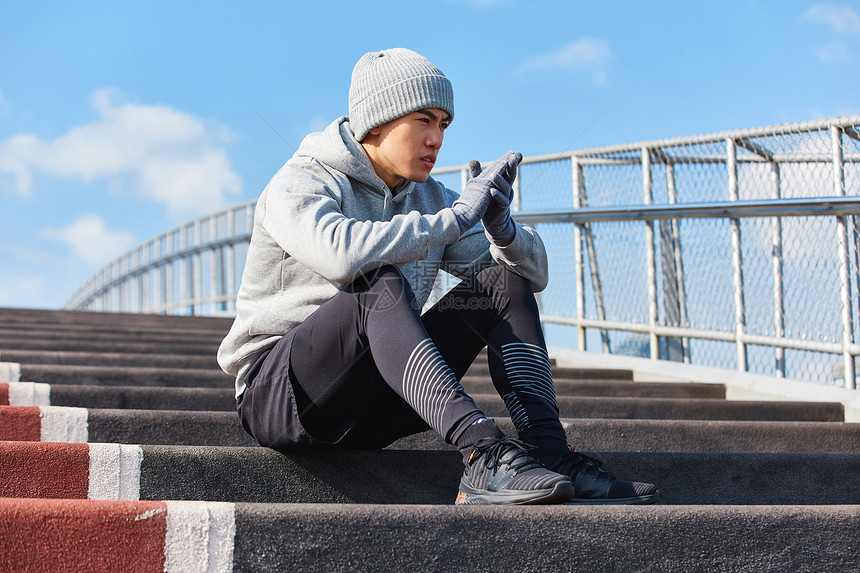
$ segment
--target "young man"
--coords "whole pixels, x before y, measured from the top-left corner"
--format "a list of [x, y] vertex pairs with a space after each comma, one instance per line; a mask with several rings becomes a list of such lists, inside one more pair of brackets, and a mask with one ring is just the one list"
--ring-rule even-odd
[[[354, 67], [349, 95], [349, 115], [306, 137], [298, 151], [272, 179], [257, 203], [250, 247], [238, 298], [236, 320], [218, 352], [221, 368], [236, 377], [237, 410], [243, 427], [262, 445], [286, 452], [328, 447], [381, 448], [399, 438], [432, 428], [461, 451], [465, 466], [456, 503], [531, 504], [573, 502], [590, 503], [652, 503], [658, 495], [655, 486], [615, 479], [590, 459], [571, 450], [558, 417], [551, 372], [534, 297], [547, 283], [547, 262], [543, 243], [533, 229], [515, 225], [510, 216], [511, 189], [521, 157], [511, 152], [482, 169], [476, 161], [471, 164], [472, 177], [459, 196], [429, 177], [454, 114], [452, 85], [437, 67], [415, 52], [400, 48], [365, 54]], [[510, 411], [520, 439], [507, 438], [464, 391], [459, 381], [485, 346], [493, 382]], [[440, 267], [464, 280], [421, 316]]]

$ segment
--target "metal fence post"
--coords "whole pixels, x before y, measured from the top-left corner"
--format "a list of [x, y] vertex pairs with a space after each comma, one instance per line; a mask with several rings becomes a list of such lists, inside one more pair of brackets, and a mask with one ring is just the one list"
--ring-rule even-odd
[[858, 309], [860, 309], [860, 215], [853, 215], [853, 233], [854, 248], [855, 288], [857, 299]]
[[[163, 299], [165, 287], [163, 283], [163, 270], [161, 265], [156, 263], [152, 267], [153, 295], [153, 310], [157, 313], [163, 305]], [[161, 250], [161, 235], [154, 240], [153, 244], [154, 252], [153, 251], [154, 261], [160, 261], [162, 253]]]
[[[784, 277], [782, 241], [782, 221], [780, 217], [772, 217], [771, 222], [771, 250], [773, 286], [774, 335], [778, 337], [784, 337], [785, 310], [784, 305]], [[738, 139], [736, 143], [766, 160], [769, 166], [770, 196], [773, 200], [781, 200], [781, 182], [780, 167], [773, 152], [761, 145], [746, 139]], [[778, 378], [784, 377], [786, 369], [785, 360], [785, 349], [781, 347], [774, 347], [775, 361], [775, 373]]]
[[[583, 237], [583, 229], [581, 224], [575, 224], [574, 229], [574, 259], [576, 298], [577, 332], [578, 350], [586, 351], [586, 331], [582, 322], [585, 317], [585, 299], [583, 249], [582, 245]], [[571, 156], [573, 192], [573, 208], [578, 210], [581, 206], [582, 188], [584, 182], [582, 176], [582, 169], [577, 157]]]
[[[235, 254], [233, 245], [230, 244], [225, 247], [224, 257], [226, 258], [226, 265], [225, 276], [226, 274], [225, 288], [228, 299], [224, 306], [224, 311], [235, 311], [235, 300], [236, 296], [235, 281]], [[235, 218], [239, 212], [235, 209], [231, 209], [228, 214], [227, 223], [227, 236], [231, 237], [235, 235]]]
[[[680, 221], [674, 217], [671, 221], [671, 229], [672, 249], [674, 257], [673, 261], [676, 280], [676, 286], [678, 301], [678, 319], [680, 327], [688, 327], [687, 306], [684, 272], [683, 255], [680, 232]], [[674, 165], [668, 155], [662, 153], [662, 158], [666, 171], [668, 203], [674, 205], [678, 203]], [[689, 337], [680, 337], [682, 358], [684, 363], [690, 363]]]
[[[605, 304], [600, 276], [595, 240], [590, 223], [583, 223], [581, 227], [581, 246], [584, 242], [585, 252], [582, 259], [587, 253], [596, 315], [598, 320], [602, 322], [606, 320]], [[581, 163], [577, 165], [575, 177], [579, 184], [574, 186], [575, 197], [574, 201], [578, 208], [587, 208], [588, 204]], [[609, 354], [611, 350], [608, 329], [599, 329], [603, 352]], [[583, 294], [582, 299], [584, 316], [585, 293], [583, 288]], [[584, 288], [584, 259], [583, 268], [582, 282]]]
[[[737, 217], [730, 218], [731, 236], [733, 282], [735, 314], [735, 334], [736, 338], [738, 370], [743, 372], [747, 371], [747, 363], [745, 338], [745, 309], [743, 283], [742, 249], [740, 221]], [[728, 194], [729, 201], [735, 202], [739, 200], [738, 179], [737, 150], [735, 139], [727, 138], [726, 143], [727, 162]]]
[[[849, 234], [853, 237], [854, 255], [854, 268], [855, 272], [854, 279], [854, 286], [857, 298], [857, 302], [858, 312], [860, 312], [860, 215], [852, 215], [851, 219], [853, 222], [853, 229], [849, 229]], [[860, 142], [860, 130], [855, 126], [843, 126], [843, 134], [856, 142]], [[857, 373], [856, 362], [855, 362], [855, 377]], [[855, 380], [855, 388], [856, 386], [856, 378]]]
[[[856, 387], [854, 359], [850, 349], [853, 342], [853, 330], [850, 279], [850, 268], [849, 247], [847, 229], [847, 216], [838, 216], [837, 221], [839, 268], [842, 332], [844, 383], [846, 388], [852, 389]], [[832, 155], [833, 171], [833, 195], [838, 196], [845, 196], [845, 182], [844, 161], [842, 141], [842, 130], [837, 126], [831, 126]]]
[[108, 282], [107, 278], [105, 278], [106, 274], [111, 267], [109, 264], [105, 268], [102, 274], [102, 281], [104, 288], [102, 296], [103, 302], [103, 311], [107, 312], [110, 308], [110, 289], [106, 286]]
[[[655, 240], [654, 231], [654, 223], [651, 219], [645, 222], [646, 262], [649, 336], [650, 359], [659, 359], [659, 338], [655, 331], [658, 321], [658, 314]], [[643, 185], [643, 203], [651, 206], [653, 199], [653, 186], [652, 182], [650, 149], [646, 147], [640, 149]]]
[[[184, 256], [179, 259], [179, 291], [177, 294], [178, 299], [177, 303], [182, 306], [187, 305], [188, 296], [187, 295], [188, 287], [189, 263], [188, 258]], [[184, 251], [187, 247], [187, 224], [180, 229], [180, 251]]]
[[[785, 317], [783, 276], [784, 270], [783, 266], [782, 223], [781, 217], [773, 217], [771, 222], [772, 238], [772, 256], [774, 319], [774, 336], [783, 337], [785, 330]], [[780, 165], [772, 159], [770, 163], [771, 191], [771, 198], [777, 200], [781, 198]], [[785, 348], [775, 347], [775, 373], [777, 377], [782, 378], [786, 375]]]
[[[202, 298], [202, 253], [198, 251], [190, 256], [193, 266], [191, 281], [192, 303], [191, 307], [193, 315], [200, 315], [202, 308], [201, 300]], [[194, 247], [199, 247], [202, 242], [202, 225], [199, 219], [194, 222]]]
[[[594, 236], [590, 223], [583, 224], [584, 232], [584, 239], [589, 262], [589, 267], [595, 304], [595, 308], [598, 320], [602, 321], [606, 321], [605, 301], [604, 301], [602, 284], [601, 282]], [[610, 343], [608, 329], [600, 329], [601, 340], [604, 353], [611, 353]], [[583, 195], [582, 201], [584, 206], [587, 205], [586, 199]]]
[[[210, 302], [210, 312], [214, 313], [217, 309], [219, 302], [219, 297], [217, 265], [218, 251], [215, 247], [209, 250], [210, 266], [210, 294], [209, 298]], [[210, 226], [210, 241], [214, 242], [217, 238], [217, 222], [215, 216], [211, 216], [209, 224]]]
[[[173, 259], [169, 259], [165, 262], [164, 275], [165, 288], [163, 305], [164, 304], [165, 313], [169, 313], [173, 310], [174, 294], [174, 263]], [[166, 241], [165, 246], [166, 254], [173, 254], [174, 250], [174, 234], [171, 232], [166, 235]]]
[[[128, 277], [122, 281], [120, 286], [121, 312], [129, 312], [129, 290]], [[123, 270], [123, 265], [127, 270], [130, 265], [128, 263], [130, 255], [127, 254], [123, 259], [123, 264], [120, 265], [120, 274]]]
[[[146, 313], [150, 310], [149, 297], [150, 295], [149, 282], [151, 278], [151, 270], [147, 269], [142, 271], [141, 272], [141, 305], [140, 312]], [[146, 244], [143, 248], [143, 253], [149, 253], [149, 257], [146, 257], [147, 262], [150, 260], [152, 252], [151, 251], [151, 242]], [[141, 266], [143, 263], [141, 260]]]
[[[109, 297], [109, 301], [112, 306], [111, 308], [121, 310], [121, 296], [118, 284], [108, 287]], [[112, 280], [114, 276], [119, 275], [118, 270], [120, 265], [118, 260], [111, 264], [110, 277]]]
[[142, 255], [141, 250], [139, 247], [134, 253], [132, 271], [131, 285], [134, 296], [131, 307], [132, 312], [140, 312], [142, 305], [142, 293], [141, 274], [140, 269], [142, 265]]
[[129, 306], [131, 312], [139, 312], [141, 302], [140, 297], [140, 275], [136, 271], [140, 265], [140, 251], [139, 248], [135, 250], [130, 258], [130, 265], [129, 269], [131, 273], [129, 280], [130, 298]]

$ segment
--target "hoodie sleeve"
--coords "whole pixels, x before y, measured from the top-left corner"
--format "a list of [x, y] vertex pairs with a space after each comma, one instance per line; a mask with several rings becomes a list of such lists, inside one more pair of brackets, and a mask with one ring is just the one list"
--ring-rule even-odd
[[518, 226], [514, 240], [506, 247], [499, 247], [491, 243], [484, 234], [482, 226], [478, 225], [465, 235], [456, 243], [446, 248], [445, 255], [445, 270], [461, 278], [493, 264], [498, 264], [529, 281], [534, 292], [541, 292], [546, 288], [548, 281], [548, 263], [544, 245], [540, 237], [532, 228], [525, 226]]
[[[460, 240], [446, 248], [444, 257], [446, 271], [461, 278], [476, 272], [489, 265], [498, 264], [529, 281], [534, 292], [541, 292], [546, 288], [548, 281], [548, 263], [545, 247], [539, 235], [532, 228], [518, 224], [514, 239], [509, 245], [502, 247], [492, 244], [486, 235], [482, 226], [479, 224], [463, 235]], [[448, 189], [449, 202], [457, 195]]]
[[336, 198], [340, 195], [336, 182], [309, 170], [293, 167], [288, 164], [273, 178], [264, 194], [264, 210], [261, 223], [268, 233], [288, 255], [330, 281], [345, 284], [365, 273], [384, 264], [399, 265], [427, 258], [431, 250], [457, 241], [460, 234], [456, 220], [450, 209], [444, 209], [437, 213], [422, 215], [416, 211], [396, 215], [389, 221], [363, 221], [347, 217], [343, 213]]
[[528, 280], [531, 284], [534, 292], [541, 292], [546, 288], [548, 281], [548, 262], [545, 247], [540, 237], [534, 229], [523, 225], [518, 225], [514, 239], [509, 245], [502, 247], [491, 244], [490, 252], [494, 260], [516, 274]]

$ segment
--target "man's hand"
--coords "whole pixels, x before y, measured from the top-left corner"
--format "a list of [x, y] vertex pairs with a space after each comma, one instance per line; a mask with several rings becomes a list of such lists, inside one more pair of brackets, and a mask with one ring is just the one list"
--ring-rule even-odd
[[505, 178], [510, 175], [510, 164], [513, 164], [513, 173], [512, 177], [516, 177], [516, 166], [519, 162], [520, 155], [510, 152], [502, 158], [488, 165], [483, 171], [477, 161], [470, 162], [470, 170], [474, 177], [467, 182], [459, 199], [454, 202], [452, 208], [460, 228], [461, 235], [478, 223], [484, 215], [492, 200], [493, 191], [508, 194], [512, 192], [510, 184]]
[[[504, 156], [487, 166], [483, 173], [498, 171], [501, 179], [491, 191], [491, 199], [483, 216], [482, 221], [486, 231], [493, 243], [499, 246], [505, 246], [512, 241], [516, 233], [516, 227], [510, 216], [510, 207], [513, 196], [512, 186], [517, 174], [517, 169], [522, 159], [522, 154], [509, 152]], [[471, 177], [476, 178], [482, 175], [482, 168], [476, 160], [470, 164]]]

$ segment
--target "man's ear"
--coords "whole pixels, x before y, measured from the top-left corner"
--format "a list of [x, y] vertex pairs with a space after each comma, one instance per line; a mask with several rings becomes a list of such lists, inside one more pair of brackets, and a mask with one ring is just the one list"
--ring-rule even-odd
[[371, 128], [368, 133], [374, 135], [374, 136], [379, 135], [380, 131], [380, 128], [378, 127], [373, 127], [375, 128]]

